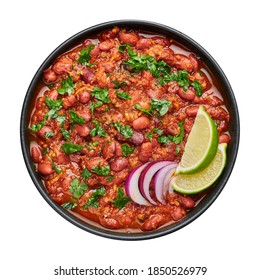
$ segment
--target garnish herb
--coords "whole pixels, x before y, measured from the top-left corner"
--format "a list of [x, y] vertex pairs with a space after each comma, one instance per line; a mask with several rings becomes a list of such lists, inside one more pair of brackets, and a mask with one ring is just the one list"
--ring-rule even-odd
[[80, 184], [78, 178], [74, 178], [71, 182], [70, 184], [70, 188], [69, 189], [73, 196], [74, 197], [78, 199], [84, 194], [84, 191], [88, 189], [88, 185], [86, 184]]
[[150, 132], [146, 134], [146, 135], [151, 142], [152, 140], [153, 133], [157, 133], [158, 135], [162, 135], [163, 134], [163, 130], [157, 129], [159, 128], [155, 128]]
[[79, 55], [78, 62], [79, 62], [84, 66], [91, 66], [93, 65], [89, 63], [89, 59], [91, 58], [90, 54], [91, 50], [93, 50], [95, 46], [94, 45], [90, 45], [85, 48], [82, 48]]
[[91, 177], [92, 174], [91, 173], [88, 169], [84, 168], [81, 174], [82, 178], [85, 180]]
[[82, 208], [85, 210], [87, 210], [89, 206], [96, 208], [98, 208], [99, 204], [98, 200], [102, 195], [103, 197], [106, 191], [104, 187], [99, 187], [101, 188], [96, 189], [91, 196], [87, 202], [87, 203], [84, 204]]
[[98, 87], [94, 88], [91, 94], [94, 97], [98, 100], [102, 101], [104, 103], [110, 103], [109, 92], [108, 94], [108, 89], [107, 87], [103, 88], [105, 89], [97, 88]]
[[120, 186], [118, 189], [118, 194], [116, 199], [115, 200], [111, 200], [111, 201], [114, 205], [115, 207], [120, 209], [121, 210], [127, 203], [131, 201], [131, 200], [128, 196], [124, 196], [124, 192], [122, 188]]
[[64, 143], [61, 147], [63, 151], [67, 154], [69, 154], [77, 152], [83, 149], [84, 147], [85, 149], [85, 146], [74, 144], [70, 142], [65, 142], [67, 143]]
[[196, 92], [196, 95], [199, 97], [202, 95], [203, 89], [199, 81], [197, 80], [196, 80], [192, 83], [191, 84], [194, 88]]
[[151, 106], [150, 110], [156, 110], [159, 114], [160, 116], [164, 116], [168, 111], [169, 108], [171, 104], [172, 103], [166, 100], [161, 99], [163, 100], [161, 100], [153, 98], [152, 97]]
[[118, 131], [120, 133], [126, 138], [131, 138], [133, 134], [133, 132], [132, 128], [128, 125], [123, 125], [117, 121], [114, 125]]
[[131, 98], [131, 97], [128, 93], [124, 92], [116, 92], [117, 96], [122, 99], [126, 100], [130, 100]]
[[66, 117], [65, 115], [58, 115], [56, 119], [59, 124], [61, 124], [65, 121]]
[[49, 108], [50, 109], [54, 109], [52, 110], [59, 111], [62, 107], [62, 101], [61, 99], [55, 100], [50, 99], [47, 95], [45, 101], [47, 105]]
[[61, 84], [61, 88], [58, 88], [57, 90], [59, 94], [64, 95], [66, 93], [68, 93], [68, 95], [71, 95], [72, 91], [73, 92], [75, 85], [73, 82], [71, 75], [70, 77], [69, 75], [67, 79], [63, 79]]
[[31, 129], [32, 132], [38, 132], [45, 124], [48, 117], [48, 116], [46, 113], [44, 116], [44, 119], [40, 122], [36, 124], [32, 124]]
[[63, 171], [62, 170], [57, 164], [56, 166], [52, 158], [51, 159], [52, 165], [52, 169], [58, 174], [59, 174]]
[[115, 83], [114, 89], [118, 89], [122, 88], [122, 87], [127, 85], [127, 83], [123, 81], [124, 82], [120, 82], [116, 80], [113, 80], [114, 85]]
[[71, 210], [77, 206], [77, 203], [69, 202], [67, 202], [61, 205], [64, 209]]
[[52, 138], [54, 134], [54, 132], [52, 131], [47, 131], [44, 135], [45, 138]]
[[102, 127], [100, 123], [96, 120], [92, 120], [92, 122], [97, 126], [93, 128], [92, 128], [90, 132], [91, 137], [92, 136], [96, 136], [97, 135], [102, 137], [106, 137], [106, 133], [104, 129]]
[[108, 176], [106, 179], [107, 182], [112, 182], [114, 178], [114, 176], [110, 175], [112, 176]]
[[182, 142], [184, 137], [184, 130], [183, 121], [179, 122], [180, 133], [176, 135], [167, 135], [169, 136], [164, 135], [160, 135], [157, 140], [158, 140], [159, 143], [167, 145], [171, 142], [176, 143], [174, 144], [178, 144]]
[[130, 147], [129, 145], [125, 143], [126, 144], [123, 144], [121, 145], [122, 151], [123, 156], [126, 157], [130, 154], [132, 154], [135, 149], [134, 147]]
[[92, 167], [92, 172], [98, 174], [96, 175], [106, 176], [110, 174], [110, 165], [104, 166], [100, 166], [100, 161], [99, 163], [96, 167]]
[[64, 138], [67, 140], [70, 138], [70, 132], [67, 130], [63, 128], [65, 127], [61, 127], [61, 132]]
[[74, 110], [70, 110], [69, 113], [71, 119], [71, 123], [73, 124], [80, 123], [78, 124], [83, 124], [85, 123], [85, 119], [77, 114]]
[[101, 101], [96, 101], [98, 102], [93, 102], [90, 106], [91, 112], [93, 116], [94, 113], [95, 108], [97, 108], [103, 105], [103, 102]]
[[155, 110], [160, 116], [164, 116], [168, 111], [169, 108], [171, 104], [172, 103], [168, 101], [163, 99], [161, 100], [154, 98], [152, 98], [151, 105], [150, 109], [149, 110], [145, 110], [139, 105], [141, 104], [137, 104], [133, 107], [140, 111], [146, 114], [148, 114], [152, 116], [153, 111]]

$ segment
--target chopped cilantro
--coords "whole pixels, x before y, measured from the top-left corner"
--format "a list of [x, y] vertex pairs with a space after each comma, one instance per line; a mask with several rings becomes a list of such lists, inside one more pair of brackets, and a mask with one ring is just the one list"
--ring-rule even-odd
[[116, 92], [117, 96], [122, 99], [126, 100], [130, 100], [131, 98], [131, 97], [128, 93], [124, 92]]
[[85, 180], [91, 177], [91, 173], [88, 169], [84, 168], [81, 174], [82, 178]]
[[82, 208], [85, 210], [87, 210], [89, 206], [96, 208], [98, 208], [99, 204], [98, 200], [102, 195], [103, 197], [106, 191], [104, 187], [103, 186], [99, 188], [94, 191], [91, 196], [87, 202], [87, 203], [84, 204]]
[[104, 129], [102, 127], [100, 123], [96, 120], [92, 120], [92, 122], [96, 125], [95, 127], [91, 129], [90, 134], [91, 136], [95, 136], [97, 135], [102, 137], [106, 137], [106, 133]]
[[114, 205], [115, 207], [120, 209], [121, 210], [127, 203], [131, 201], [131, 200], [128, 196], [124, 196], [124, 192], [122, 188], [120, 186], [118, 189], [118, 194], [116, 199], [115, 200], [111, 200], [111, 201]]
[[199, 97], [202, 95], [203, 89], [199, 81], [197, 80], [196, 80], [192, 83], [191, 84], [194, 88], [196, 92], [196, 95]]
[[92, 66], [89, 62], [90, 57], [91, 58], [90, 54], [91, 50], [93, 50], [95, 46], [94, 45], [90, 45], [85, 48], [82, 48], [79, 55], [78, 62], [79, 62], [84, 66]]
[[84, 194], [84, 191], [88, 189], [88, 185], [86, 184], [79, 184], [79, 182], [78, 178], [75, 178], [71, 181], [69, 189], [73, 196], [74, 197], [78, 199]]
[[57, 89], [58, 93], [62, 95], [65, 95], [63, 94], [68, 93], [68, 95], [71, 95], [72, 91], [73, 92], [75, 85], [73, 82], [71, 75], [70, 77], [69, 75], [67, 79], [63, 79], [61, 85], [61, 87]]
[[93, 165], [92, 170], [92, 172], [98, 174], [96, 175], [106, 176], [110, 174], [110, 167], [109, 165], [105, 166], [100, 166], [100, 162], [95, 168]]
[[61, 147], [63, 151], [67, 154], [69, 154], [77, 152], [83, 149], [84, 147], [85, 149], [85, 146], [74, 144], [70, 142], [65, 142]]
[[133, 151], [136, 149], [134, 147], [130, 147], [129, 145], [125, 143], [126, 144], [123, 144], [121, 145], [122, 151], [123, 156], [126, 157], [130, 154], [134, 152]]
[[115, 126], [119, 133], [120, 133], [126, 138], [131, 138], [133, 134], [133, 132], [132, 128], [128, 125], [124, 125], [120, 123], [117, 121], [115, 124]]
[[77, 207], [77, 203], [69, 202], [65, 202], [67, 203], [64, 203], [61, 205], [64, 209], [71, 210], [76, 207]]
[[72, 125], [73, 124], [77, 124], [75, 123], [83, 124], [85, 123], [85, 119], [77, 114], [74, 110], [70, 110], [69, 113]]
[[105, 89], [97, 88], [98, 87], [94, 88], [91, 94], [94, 97], [98, 100], [102, 101], [104, 103], [110, 103], [109, 92], [108, 94], [108, 89], [107, 87], [103, 88]]

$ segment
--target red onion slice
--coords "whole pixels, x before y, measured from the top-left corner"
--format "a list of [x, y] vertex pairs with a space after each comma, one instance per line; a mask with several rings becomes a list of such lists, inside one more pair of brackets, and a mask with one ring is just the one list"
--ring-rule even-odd
[[142, 195], [151, 203], [155, 205], [158, 204], [151, 198], [149, 190], [150, 186], [150, 183], [153, 177], [156, 173], [157, 171], [166, 166], [172, 163], [171, 161], [159, 161], [157, 162], [153, 162], [151, 163], [142, 171], [139, 182], [139, 187]]
[[166, 200], [165, 199], [167, 190], [168, 192], [170, 180], [178, 164], [174, 162], [174, 163], [169, 164], [166, 166], [160, 169], [155, 176], [154, 183], [154, 187], [155, 195], [158, 201], [162, 203], [162, 204], [166, 204]]
[[139, 179], [142, 171], [146, 168], [149, 163], [146, 163], [134, 169], [129, 175], [126, 181], [126, 194], [136, 203], [140, 205], [150, 206], [150, 204], [142, 195], [139, 189]]

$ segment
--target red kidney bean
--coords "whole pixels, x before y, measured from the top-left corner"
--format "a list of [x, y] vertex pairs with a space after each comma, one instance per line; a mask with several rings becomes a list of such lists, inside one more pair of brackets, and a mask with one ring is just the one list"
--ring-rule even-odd
[[69, 164], [70, 163], [70, 159], [68, 155], [64, 154], [59, 154], [57, 158], [57, 163], [63, 165]]
[[81, 79], [86, 83], [91, 83], [91, 82], [95, 76], [95, 75], [92, 71], [90, 67], [86, 67], [82, 69]]
[[177, 94], [182, 98], [185, 100], [188, 100], [189, 101], [194, 99], [196, 95], [196, 94], [195, 90], [191, 87], [188, 88], [186, 92], [183, 89], [183, 87], [180, 87], [178, 90]]
[[57, 62], [56, 61], [52, 67], [52, 69], [56, 74], [60, 75], [64, 73], [65, 72], [67, 73], [71, 71], [72, 69], [72, 60], [64, 56], [60, 58], [59, 58]]
[[182, 206], [187, 209], [193, 208], [195, 206], [195, 202], [191, 197], [187, 196], [180, 196], [180, 202], [181, 206]]
[[113, 229], [117, 229], [121, 228], [121, 225], [120, 224], [116, 219], [112, 218], [100, 218], [100, 224], [105, 227], [108, 228]]
[[78, 110], [77, 112], [78, 116], [82, 117], [87, 122], [91, 120], [92, 119], [92, 115], [90, 111], [91, 110], [86, 111], [82, 110]]
[[112, 30], [108, 30], [103, 32], [102, 33], [100, 37], [101, 37], [100, 39], [102, 40], [113, 39], [117, 37], [119, 30], [119, 28], [117, 27], [113, 28]]
[[190, 53], [189, 56], [190, 61], [193, 67], [193, 71], [197, 71], [198, 67], [199, 67], [199, 63], [197, 58], [195, 54], [194, 53]]
[[75, 96], [76, 95], [72, 95], [65, 97], [63, 100], [63, 105], [64, 109], [67, 109], [72, 106], [77, 102], [77, 100]]
[[111, 162], [110, 168], [111, 166], [111, 170], [116, 171], [117, 171], [117, 172], [122, 170], [127, 167], [128, 163], [128, 162], [127, 158], [122, 157], [118, 157], [120, 158], [116, 158], [113, 162]]
[[86, 39], [85, 41], [84, 39], [83, 46], [85, 48], [89, 46], [94, 44], [92, 42], [90, 39]]
[[219, 137], [219, 144], [223, 143], [227, 143], [228, 144], [229, 143], [231, 139], [229, 135], [227, 134], [221, 134]]
[[82, 137], [87, 137], [90, 133], [90, 127], [89, 129], [88, 125], [84, 124], [76, 124], [74, 127], [75, 131], [76, 129], [77, 134], [81, 136]]
[[66, 189], [67, 191], [70, 186], [71, 180], [70, 178], [69, 178], [64, 178], [64, 180], [62, 182], [62, 189], [66, 191]]
[[55, 172], [52, 168], [52, 164], [48, 162], [42, 162], [38, 164], [38, 172], [44, 175], [49, 175]]
[[78, 163], [78, 161], [79, 163], [81, 159], [80, 155], [76, 154], [70, 154], [69, 157], [70, 161]]
[[166, 38], [158, 36], [154, 36], [150, 38], [155, 42], [155, 43], [163, 46], [164, 47], [170, 46], [171, 45], [170, 41]]
[[91, 57], [97, 57], [99, 54], [100, 50], [98, 46], [95, 46], [94, 49], [93, 48], [90, 52]]
[[115, 142], [115, 154], [117, 157], [121, 157], [123, 154], [121, 146], [118, 142]]
[[57, 100], [59, 95], [58, 91], [56, 90], [58, 89], [54, 89], [52, 90], [48, 93], [48, 97], [52, 100]]
[[47, 83], [51, 83], [56, 81], [57, 80], [57, 76], [55, 72], [51, 69], [49, 68], [45, 70], [44, 71], [43, 77], [45, 82]]
[[42, 157], [41, 152], [39, 148], [35, 146], [34, 145], [31, 149], [31, 153], [32, 159], [35, 163], [39, 163]]
[[119, 40], [121, 44], [125, 44], [127, 43], [131, 45], [136, 45], [136, 44], [139, 39], [139, 35], [137, 33], [133, 32], [126, 32], [122, 31], [124, 32], [119, 32]]
[[161, 50], [160, 50], [158, 59], [164, 60], [165, 62], [171, 66], [174, 66], [175, 60], [174, 56], [174, 52], [170, 49], [163, 49]]
[[174, 55], [174, 64], [178, 69], [183, 70], [187, 70], [188, 72], [192, 72], [194, 69], [193, 64], [192, 64], [190, 59], [186, 56], [181, 54], [178, 54]]
[[134, 132], [132, 136], [129, 140], [129, 142], [134, 143], [132, 144], [138, 145], [142, 144], [144, 140], [144, 137], [142, 133], [135, 131]]
[[148, 160], [151, 156], [152, 154], [153, 146], [151, 142], [146, 142], [141, 145], [141, 149], [139, 154], [138, 157], [140, 161], [144, 162], [148, 161]]
[[142, 130], [150, 126], [150, 121], [147, 117], [143, 116], [142, 116], [138, 118], [133, 121], [132, 125], [135, 130]]
[[108, 51], [114, 47], [114, 40], [108, 39], [109, 40], [102, 41], [99, 45], [99, 49], [103, 51]]
[[112, 143], [105, 143], [104, 148], [103, 146], [102, 154], [105, 159], [109, 159], [113, 157], [115, 153], [116, 149], [116, 145], [115, 142], [110, 142]]
[[220, 107], [211, 107], [207, 109], [207, 111], [214, 120], [221, 120], [229, 122], [229, 114], [224, 108]]
[[149, 38], [141, 38], [141, 39], [137, 41], [136, 46], [136, 48], [142, 50], [150, 48], [153, 44], [153, 40]]
[[173, 220], [176, 221], [177, 221], [184, 217], [185, 213], [186, 213], [183, 208], [182, 208], [178, 206], [177, 206], [171, 211], [170, 215], [171, 214]]
[[145, 231], [149, 231], [157, 229], [158, 227], [162, 225], [163, 219], [162, 215], [157, 214], [150, 217], [150, 218], [146, 220], [142, 226], [142, 230]]
[[48, 126], [45, 126], [41, 128], [37, 133], [37, 135], [43, 139], [47, 138], [45, 136], [47, 132], [53, 132], [52, 128]]
[[85, 90], [80, 90], [79, 94], [78, 95], [79, 101], [84, 104], [88, 102], [91, 98], [91, 94], [88, 90], [84, 89]]
[[186, 107], [185, 112], [189, 117], [194, 117], [196, 116], [199, 109], [199, 106], [188, 106], [190, 107]]

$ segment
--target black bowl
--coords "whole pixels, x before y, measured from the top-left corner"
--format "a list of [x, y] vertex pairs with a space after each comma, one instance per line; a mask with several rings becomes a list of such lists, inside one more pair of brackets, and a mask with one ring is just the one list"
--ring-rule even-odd
[[[135, 20], [122, 20], [103, 23], [86, 29], [78, 33], [67, 40], [54, 50], [41, 65], [32, 80], [25, 97], [21, 114], [20, 133], [22, 150], [25, 162], [29, 173], [36, 187], [48, 204], [63, 217], [80, 228], [97, 235], [110, 238], [124, 240], [141, 240], [154, 238], [168, 234], [180, 229], [196, 219], [214, 202], [221, 192], [227, 182], [235, 163], [239, 144], [239, 115], [235, 98], [231, 87], [225, 75], [220, 67], [207, 51], [196, 42], [184, 34], [170, 27], [158, 23]], [[218, 180], [214, 187], [210, 189], [205, 198], [180, 221], [150, 232], [127, 232], [111, 230], [103, 228], [97, 224], [70, 213], [57, 204], [51, 199], [35, 169], [31, 157], [29, 147], [28, 130], [30, 107], [33, 101], [36, 86], [41, 81], [43, 70], [49, 67], [57, 57], [86, 38], [90, 37], [103, 31], [114, 27], [115, 26], [129, 28], [160, 34], [173, 38], [177, 42], [191, 51], [200, 57], [207, 69], [215, 78], [218, 82], [218, 86], [230, 115], [230, 120], [229, 131], [232, 139], [227, 150], [227, 164], [221, 176]]]

